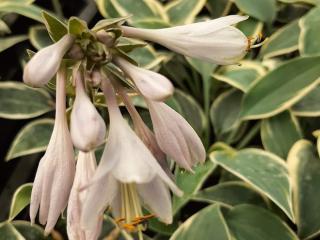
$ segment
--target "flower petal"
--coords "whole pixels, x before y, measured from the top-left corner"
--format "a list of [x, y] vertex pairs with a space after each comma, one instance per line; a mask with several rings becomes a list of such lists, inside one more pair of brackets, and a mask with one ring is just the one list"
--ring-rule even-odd
[[84, 202], [81, 217], [81, 226], [85, 229], [94, 229], [102, 215], [107, 206], [111, 203], [114, 198], [118, 193], [119, 189], [119, 186], [115, 178], [111, 174], [107, 174], [103, 178], [89, 186], [89, 188], [85, 190], [89, 192], [87, 192], [87, 196]]
[[138, 67], [121, 58], [116, 58], [115, 61], [121, 68], [134, 82], [138, 89], [146, 98], [151, 99], [156, 101], [160, 101], [164, 100], [173, 94], [174, 88], [171, 82], [164, 76], [158, 73]]
[[246, 36], [240, 31], [231, 25], [247, 19], [247, 16], [240, 16], [235, 15], [218, 18], [218, 19], [181, 26], [154, 30], [148, 29], [139, 29], [123, 26], [124, 35], [126, 36], [139, 38], [156, 42], [172, 50], [184, 55], [196, 58], [213, 63], [222, 65], [235, 63], [241, 59], [247, 52], [249, 43]]
[[82, 187], [88, 184], [94, 174], [96, 167], [96, 160], [93, 152], [84, 153], [80, 151], [78, 157], [75, 177], [70, 195], [68, 202], [67, 221], [67, 230], [68, 236], [70, 240], [87, 240], [91, 239], [96, 240], [98, 235], [100, 234], [100, 227], [103, 221], [97, 221], [97, 225], [93, 229], [85, 230], [81, 228], [80, 222], [83, 203], [85, 199], [87, 194], [87, 190], [81, 191], [80, 190]]
[[169, 157], [173, 159], [181, 166], [185, 168], [190, 171], [192, 171], [191, 167], [195, 164], [200, 162], [204, 162], [206, 157], [206, 153], [203, 145], [200, 139], [197, 134], [184, 118], [175, 111], [163, 103], [150, 101], [147, 101], [151, 117], [156, 138], [159, 145], [163, 152], [165, 152]]
[[170, 169], [167, 161], [166, 156], [161, 150], [152, 131], [149, 129], [147, 125], [146, 125], [128, 96], [121, 87], [117, 87], [118, 91], [121, 96], [130, 115], [133, 121], [134, 127], [136, 133], [142, 141], [151, 152], [165, 172], [166, 172], [171, 179], [175, 179]]
[[167, 187], [162, 181], [159, 177], [155, 177], [151, 182], [143, 184], [137, 184], [137, 190], [140, 196], [143, 201], [158, 218], [162, 221], [167, 224], [171, 224], [172, 222], [172, 210], [170, 193]]

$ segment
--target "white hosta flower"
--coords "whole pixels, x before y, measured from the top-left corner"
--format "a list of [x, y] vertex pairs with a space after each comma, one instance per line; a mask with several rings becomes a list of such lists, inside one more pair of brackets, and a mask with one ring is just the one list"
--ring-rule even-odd
[[[164, 221], [169, 223], [171, 220], [171, 202], [166, 199], [168, 195], [163, 195], [154, 200], [154, 195], [160, 195], [159, 191], [166, 192], [168, 186], [178, 195], [182, 194], [181, 192], [163, 170], [151, 153], [122, 117], [120, 110], [117, 104], [115, 94], [112, 86], [108, 79], [104, 79], [102, 84], [108, 107], [110, 123], [108, 140], [100, 162], [88, 191], [88, 196], [85, 202], [82, 217], [82, 222], [85, 227], [91, 228], [97, 217], [107, 206], [114, 202], [121, 192], [136, 194], [136, 190], [145, 203], [150, 207], [152, 211]], [[154, 183], [159, 189], [150, 187], [149, 184]], [[165, 203], [166, 207], [161, 210], [157, 208], [164, 205]], [[132, 208], [137, 214], [139, 214], [137, 208]], [[133, 201], [138, 197], [134, 197]], [[126, 190], [127, 186], [130, 189]]]
[[36, 53], [26, 65], [24, 69], [23, 77], [23, 81], [27, 84], [33, 87], [41, 87], [48, 83], [54, 76], [58, 70], [63, 57], [70, 48], [74, 41], [74, 37], [68, 34], [63, 37], [57, 42], [49, 46], [42, 49]]
[[61, 213], [66, 207], [75, 172], [75, 164], [73, 148], [71, 138], [68, 129], [67, 121], [65, 113], [66, 108], [65, 103], [66, 98], [65, 89], [66, 76], [64, 70], [59, 70], [57, 77], [56, 102], [56, 117], [53, 132], [47, 148], [46, 152], [40, 161], [34, 182], [32, 191], [30, 207], [30, 214], [31, 222], [34, 223], [39, 208], [40, 206], [39, 217], [40, 224], [46, 224], [45, 232], [48, 233], [52, 230]]
[[120, 86], [118, 89], [121, 96], [132, 119], [134, 127], [134, 129], [138, 136], [151, 152], [165, 172], [173, 179], [174, 177], [170, 169], [165, 155], [160, 148], [153, 133], [144, 122], [128, 96]]
[[168, 155], [171, 158], [176, 161], [178, 165], [192, 172], [192, 166], [200, 162], [200, 163], [205, 161], [206, 155], [205, 149], [199, 137], [192, 127], [188, 123], [184, 118], [171, 108], [164, 103], [160, 102], [151, 101], [147, 101], [152, 121], [156, 139], [162, 151]]
[[86, 152], [94, 149], [103, 143], [105, 139], [106, 133], [106, 128], [105, 123], [93, 104], [88, 97], [84, 88], [82, 75], [80, 71], [75, 74], [76, 90], [76, 96], [71, 115], [71, 119], [70, 128], [72, 140], [75, 147], [82, 151]]
[[164, 100], [173, 94], [174, 88], [171, 82], [164, 76], [158, 73], [138, 67], [125, 60], [121, 58], [117, 57], [115, 61], [122, 70], [131, 78], [138, 89], [144, 97], [157, 101], [161, 101]]
[[75, 176], [70, 195], [68, 203], [67, 216], [67, 231], [69, 240], [97, 240], [101, 230], [103, 219], [103, 215], [100, 216], [95, 223], [94, 228], [87, 230], [81, 228], [80, 219], [84, 201], [86, 197], [87, 190], [80, 190], [89, 183], [94, 174], [96, 167], [96, 161], [95, 156], [93, 151], [86, 153], [80, 151], [78, 156]]
[[245, 16], [232, 15], [208, 21], [195, 23], [186, 25], [162, 29], [141, 29], [123, 26], [122, 27], [125, 36], [129, 37], [138, 38], [155, 42], [160, 44], [174, 51], [187, 56], [196, 58], [216, 64], [232, 64], [237, 62], [244, 57], [250, 44], [246, 36], [239, 30], [231, 25], [232, 25], [245, 20], [249, 17]]

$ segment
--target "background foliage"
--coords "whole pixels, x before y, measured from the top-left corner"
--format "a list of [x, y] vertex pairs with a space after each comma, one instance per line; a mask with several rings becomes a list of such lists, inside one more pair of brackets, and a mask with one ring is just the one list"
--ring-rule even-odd
[[[146, 239], [164, 239], [263, 240], [317, 239], [320, 234], [320, 120], [320, 33], [320, 0], [174, 0], [170, 1], [150, 0], [122, 0], [66, 1], [0, 0], [0, 78], [1, 155], [0, 208], [0, 239], [65, 239], [65, 218], [61, 219], [54, 233], [48, 237], [44, 237], [42, 227], [29, 225], [27, 209], [30, 195], [32, 181], [39, 158], [46, 148], [53, 126], [54, 92], [50, 88], [38, 90], [27, 87], [21, 82], [22, 68], [27, 58], [26, 47], [36, 51], [52, 42], [42, 22], [41, 11], [45, 8], [61, 19], [76, 15], [93, 25], [99, 19], [133, 15], [128, 21], [131, 26], [147, 28], [159, 28], [190, 23], [201, 20], [232, 14], [247, 14], [250, 19], [237, 25], [248, 37], [261, 33], [269, 38], [262, 48], [251, 50], [238, 65], [218, 66], [174, 54], [156, 45], [135, 49], [129, 54], [143, 67], [159, 71], [167, 76], [175, 83], [176, 93], [167, 103], [182, 114], [202, 138], [208, 150], [208, 158], [205, 164], [197, 167], [194, 176], [175, 168], [176, 182], [185, 193], [183, 198], [173, 197], [174, 223], [166, 226], [154, 219], [149, 222]], [[133, 239], [127, 234], [119, 230], [112, 219], [106, 215], [101, 239]], [[144, 102], [135, 98], [135, 103], [147, 120]], [[101, 106], [101, 99], [97, 98], [96, 105]]]

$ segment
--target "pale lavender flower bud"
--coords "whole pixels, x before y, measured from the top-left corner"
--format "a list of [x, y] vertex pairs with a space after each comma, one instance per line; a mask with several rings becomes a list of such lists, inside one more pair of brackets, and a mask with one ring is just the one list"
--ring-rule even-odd
[[88, 79], [92, 84], [92, 85], [96, 87], [100, 85], [102, 78], [100, 71], [98, 69], [94, 69], [91, 74], [89, 78]]
[[192, 172], [192, 166], [200, 162], [204, 162], [206, 157], [205, 149], [199, 137], [192, 127], [188, 123], [184, 118], [171, 108], [164, 103], [160, 102], [148, 101], [147, 102], [151, 116], [153, 127], [157, 141], [162, 151], [168, 155], [171, 158], [176, 161], [178, 165]]
[[164, 76], [158, 73], [138, 67], [121, 58], [117, 57], [115, 61], [124, 72], [131, 78], [142, 95], [149, 99], [156, 101], [163, 101], [174, 93], [174, 88], [171, 82]]
[[35, 222], [36, 215], [40, 206], [39, 217], [40, 224], [46, 224], [45, 232], [48, 233], [52, 230], [62, 212], [66, 207], [75, 172], [75, 165], [73, 148], [65, 114], [66, 108], [65, 102], [66, 98], [65, 86], [66, 80], [66, 74], [64, 69], [60, 69], [57, 75], [56, 104], [56, 115], [54, 127], [46, 152], [40, 161], [34, 182], [31, 196], [30, 209], [30, 213], [31, 223]]
[[84, 53], [79, 44], [73, 44], [71, 48], [68, 52], [68, 57], [72, 58], [70, 59], [80, 60], [84, 58]]
[[246, 36], [239, 30], [231, 25], [232, 25], [245, 20], [249, 17], [245, 16], [232, 15], [208, 21], [195, 23], [182, 26], [160, 29], [141, 29], [123, 26], [122, 27], [123, 32], [126, 37], [138, 38], [155, 42], [183, 55], [196, 58], [213, 63], [222, 65], [235, 63], [245, 56], [250, 44]]
[[74, 146], [80, 150], [85, 152], [93, 150], [104, 142], [106, 134], [106, 127], [104, 121], [87, 95], [83, 85], [83, 80], [82, 75], [80, 71], [75, 74], [76, 92], [76, 96], [71, 115], [71, 120], [70, 125], [71, 131], [71, 135]]
[[105, 45], [105, 46], [110, 47], [114, 46], [116, 38], [115, 37], [114, 33], [110, 32], [106, 32], [105, 30], [101, 30], [97, 32], [97, 39]]
[[62, 59], [73, 43], [74, 41], [74, 37], [68, 34], [63, 36], [59, 41], [49, 46], [42, 49], [34, 55], [31, 59], [26, 65], [23, 72], [23, 81], [27, 84], [33, 87], [42, 87], [48, 83], [54, 76], [58, 70]]
[[67, 231], [69, 240], [95, 240], [99, 237], [102, 225], [103, 219], [103, 213], [97, 218], [93, 228], [91, 229], [83, 229], [81, 226], [80, 221], [83, 204], [86, 198], [87, 190], [80, 190], [89, 183], [94, 174], [96, 167], [96, 161], [95, 156], [93, 151], [86, 153], [80, 151], [78, 156], [75, 176], [70, 195], [68, 203], [67, 216]]

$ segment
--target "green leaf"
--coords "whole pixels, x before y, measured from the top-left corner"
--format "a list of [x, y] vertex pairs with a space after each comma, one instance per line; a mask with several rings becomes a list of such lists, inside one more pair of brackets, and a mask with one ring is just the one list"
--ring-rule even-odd
[[49, 34], [53, 41], [57, 41], [61, 38], [68, 33], [68, 29], [65, 23], [64, 23], [54, 16], [47, 12], [43, 11], [42, 14], [42, 18], [45, 25]]
[[[168, 17], [162, 6], [158, 1], [154, 0], [146, 0], [142, 1], [130, 0], [104, 0], [104, 3], [99, 3], [100, 5], [99, 9], [102, 9], [106, 7], [110, 7], [109, 13], [112, 10], [110, 17], [124, 17], [129, 15], [133, 15], [128, 21], [131, 25], [139, 27], [150, 27], [150, 23], [145, 26], [140, 22], [142, 21], [152, 22], [152, 21], [168, 23]], [[107, 10], [103, 10], [103, 13], [109, 15]], [[135, 24], [139, 23], [138, 26]]]
[[228, 15], [229, 12], [231, 8], [232, 4], [229, 0], [207, 0], [207, 2], [206, 6], [208, 9], [212, 18], [217, 18], [223, 16]]
[[0, 117], [4, 118], [13, 119], [26, 119], [35, 117], [43, 114], [50, 111], [54, 108], [54, 104], [52, 101], [51, 97], [45, 90], [41, 89], [35, 89], [28, 87], [25, 84], [17, 82], [5, 81], [0, 83]]
[[286, 62], [270, 72], [252, 85], [244, 97], [240, 116], [244, 119], [258, 119], [273, 116], [287, 109], [297, 102], [315, 88], [320, 81], [320, 70], [319, 66], [320, 62], [320, 57], [313, 57], [309, 58], [299, 58]]
[[216, 69], [217, 65], [199, 60], [194, 58], [186, 57], [186, 59], [191, 66], [201, 74], [203, 85], [204, 110], [206, 118], [207, 117], [209, 116], [210, 102], [210, 93], [212, 86], [212, 80], [211, 75], [215, 69]]
[[243, 95], [243, 93], [235, 89], [231, 89], [222, 93], [219, 97], [216, 98], [212, 105], [210, 109], [210, 116], [213, 128], [217, 136], [218, 140], [222, 138], [224, 134], [232, 130], [239, 128], [240, 124], [239, 114], [240, 110], [240, 106]]
[[24, 35], [18, 35], [14, 36], [6, 37], [1, 37], [0, 40], [0, 52], [1, 52], [13, 46], [18, 43], [19, 43], [28, 39], [28, 36]]
[[179, 106], [179, 110], [178, 111], [188, 122], [198, 134], [200, 136], [201, 136], [207, 124], [206, 121], [203, 111], [200, 106], [194, 99], [193, 97], [187, 94], [182, 91], [177, 89], [174, 94], [174, 98], [177, 102]]
[[311, 142], [304, 140], [299, 140], [292, 148], [289, 153], [288, 160], [288, 167], [293, 183], [293, 195], [295, 215], [298, 228], [298, 234], [301, 239], [311, 239], [320, 234], [320, 216], [316, 213], [320, 211], [320, 203], [318, 200], [318, 196], [320, 196], [320, 191], [319, 187], [320, 181], [320, 160], [315, 146]]
[[166, 5], [165, 9], [169, 17], [170, 21], [173, 25], [179, 25], [192, 23], [198, 14], [203, 8], [206, 3], [206, 0], [175, 0], [170, 2], [170, 3]]
[[146, 45], [148, 46], [133, 49], [132, 51], [128, 53], [128, 57], [129, 56], [136, 61], [139, 65], [139, 66], [147, 69], [151, 69], [155, 67], [161, 63], [165, 58], [162, 56], [157, 52], [155, 50], [151, 45]]
[[224, 217], [221, 211], [221, 207], [217, 204], [214, 204], [203, 209], [186, 220], [175, 232], [169, 240], [180, 240], [211, 239], [213, 238], [219, 240], [232, 240], [232, 238], [227, 225], [225, 221]]
[[304, 117], [315, 117], [320, 116], [320, 106], [319, 102], [320, 96], [320, 86], [318, 86], [310, 92], [298, 102], [294, 105], [292, 107], [292, 111], [294, 115]]
[[42, 10], [40, 7], [34, 5], [28, 4], [22, 4], [18, 2], [14, 1], [1, 1], [0, 4], [0, 12], [10, 13], [14, 13], [19, 14], [37, 21], [40, 22], [42, 22], [41, 14]]
[[10, 223], [5, 222], [0, 224], [0, 240], [27, 240], [15, 229], [11, 223]]
[[19, 132], [12, 143], [6, 157], [6, 161], [10, 160], [14, 158], [22, 156], [40, 152], [45, 151], [50, 139], [53, 129], [54, 123], [54, 119], [40, 119], [31, 122], [23, 128]]
[[283, 160], [277, 156], [268, 152], [259, 149], [250, 148], [238, 151], [233, 150], [223, 151], [215, 151], [210, 154], [210, 158], [213, 162], [218, 164], [227, 170], [251, 185], [256, 189], [268, 197], [285, 212], [290, 219], [294, 221], [293, 212], [291, 202], [291, 187], [288, 174], [288, 171]]
[[226, 66], [221, 68], [217, 73], [213, 74], [213, 77], [218, 80], [221, 81], [225, 82], [234, 87], [244, 92], [247, 92], [250, 87], [253, 83], [255, 81], [260, 77], [266, 74], [266, 72], [265, 68], [261, 66], [262, 65], [257, 62], [249, 61], [241, 61], [239, 66]]
[[71, 34], [79, 36], [81, 36], [81, 34], [88, 31], [89, 30], [86, 22], [76, 17], [71, 17], [68, 22], [68, 33]]
[[239, 9], [243, 12], [248, 15], [256, 18], [264, 22], [270, 23], [275, 19], [276, 15], [276, 1], [274, 0], [234, 0], [235, 3]]
[[27, 240], [39, 240], [52, 239], [47, 237], [44, 234], [44, 230], [39, 226], [35, 224], [30, 225], [32, 224], [31, 223], [27, 221], [22, 221], [18, 220], [20, 221], [13, 221], [12, 223], [13, 225], [20, 234]]
[[36, 1], [34, 0], [0, 0], [2, 2], [8, 1], [9, 2], [13, 2], [21, 4], [32, 4], [32, 3]]
[[320, 4], [320, 1], [318, 0], [279, 0], [280, 2], [287, 3], [291, 3], [289, 4], [296, 3], [302, 3], [311, 4], [315, 5]]
[[245, 21], [239, 22], [236, 26], [239, 30], [243, 32], [246, 36], [255, 36], [259, 35], [262, 31], [263, 27], [263, 23], [253, 18], [250, 18]]
[[190, 199], [201, 187], [204, 182], [208, 177], [214, 170], [216, 167], [216, 165], [209, 161], [206, 161], [204, 164], [196, 166], [194, 169], [194, 173], [190, 173], [177, 168], [175, 173], [177, 186], [185, 193], [182, 197], [178, 197], [174, 196], [173, 199], [173, 214], [177, 213], [179, 209], [185, 205]]
[[160, 233], [166, 236], [171, 236], [179, 226], [178, 220], [179, 220], [178, 216], [176, 216], [171, 224], [167, 224], [163, 223], [156, 218], [151, 218], [148, 222], [148, 228], [155, 232]]
[[39, 50], [43, 48], [52, 44], [53, 43], [49, 36], [47, 31], [45, 27], [41, 26], [33, 26], [29, 28], [29, 39], [31, 43], [35, 48]]
[[169, 23], [166, 21], [159, 19], [149, 18], [151, 19], [148, 18], [144, 19], [135, 21], [133, 25], [136, 27], [140, 28], [157, 29], [162, 28], [166, 28], [171, 27], [170, 23]]
[[7, 34], [11, 33], [11, 31], [6, 22], [0, 19], [0, 34], [1, 36]]
[[302, 56], [319, 56], [320, 54], [320, 36], [319, 32], [320, 18], [320, 7], [315, 7], [304, 17], [300, 19], [299, 23], [301, 30], [299, 42], [299, 49]]
[[261, 138], [263, 145], [265, 149], [276, 154], [282, 158], [286, 159], [289, 151], [295, 142], [302, 138], [301, 130], [299, 124], [297, 120], [288, 110], [284, 112], [279, 114], [273, 117], [263, 120], [261, 126]]
[[33, 183], [28, 183], [20, 186], [15, 192], [12, 198], [11, 203], [9, 217], [9, 219], [7, 220], [12, 221], [28, 204], [29, 206], [31, 196], [32, 184]]
[[110, 0], [95, 0], [96, 4], [101, 15], [106, 18], [116, 18], [120, 16], [120, 15], [117, 11], [112, 4]]
[[223, 205], [233, 206], [241, 204], [248, 203], [262, 206], [266, 205], [265, 199], [257, 192], [251, 187], [247, 184], [239, 181], [232, 181], [228, 182], [224, 182], [214, 186], [206, 188], [198, 192], [192, 199], [198, 201], [210, 203], [219, 203]]
[[251, 205], [243, 204], [245, 205], [240, 205], [233, 208], [225, 214], [225, 218], [228, 225], [232, 234], [236, 240], [300, 240], [289, 227], [277, 216], [262, 208]]
[[126, 16], [128, 17], [123, 17], [115, 18], [105, 19], [98, 21], [95, 25], [91, 30], [93, 31], [97, 31], [108, 28], [109, 27], [119, 24], [120, 25], [124, 23], [130, 16]]
[[288, 24], [274, 32], [271, 36], [262, 47], [260, 55], [264, 57], [265, 58], [270, 58], [281, 55], [290, 53], [295, 51], [298, 50], [298, 44], [299, 40], [300, 28], [298, 24], [298, 21], [294, 21], [289, 24]]

